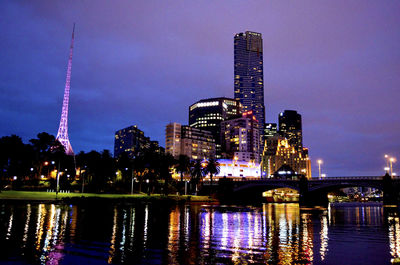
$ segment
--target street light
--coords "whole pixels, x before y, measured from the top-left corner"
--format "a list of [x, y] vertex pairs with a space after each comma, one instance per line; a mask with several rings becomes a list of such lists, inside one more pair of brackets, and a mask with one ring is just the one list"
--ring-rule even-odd
[[321, 175], [324, 180], [326, 178], [326, 174], [323, 174]]
[[321, 164], [324, 162], [320, 159], [317, 160], [317, 161], [319, 169], [319, 179], [321, 179]]
[[134, 172], [132, 167], [131, 181], [131, 195], [133, 195], [133, 190], [134, 176]]
[[389, 155], [385, 154], [384, 156], [386, 161], [386, 166], [389, 167]]
[[390, 173], [393, 178], [393, 170], [392, 163], [396, 162], [396, 159], [393, 157], [392, 157], [389, 159], [390, 163]]

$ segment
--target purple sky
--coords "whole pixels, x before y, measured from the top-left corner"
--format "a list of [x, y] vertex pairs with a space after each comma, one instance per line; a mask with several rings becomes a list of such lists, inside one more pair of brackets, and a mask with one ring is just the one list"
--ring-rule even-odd
[[[0, 60], [0, 136], [17, 134], [27, 141], [41, 131], [57, 134], [61, 109], [72, 24], [76, 22], [76, 37], [72, 71], [69, 124], [70, 141], [75, 151], [113, 149], [114, 131], [135, 124], [148, 136], [164, 145], [164, 126], [170, 122], [188, 123], [188, 106], [202, 98], [226, 96], [233, 97], [233, 34], [249, 30], [262, 33], [264, 42], [264, 67], [266, 118], [268, 122], [277, 122], [278, 113], [285, 109], [296, 109], [303, 117], [304, 145], [309, 147], [313, 166], [313, 175], [317, 175], [316, 160], [321, 157], [324, 161], [323, 170], [328, 176], [351, 175], [382, 175], [385, 163], [383, 155], [388, 153], [400, 159], [400, 1], [238, 1], [234, 0], [218, 1], [47, 1], [0, 1]], [[398, 172], [400, 161], [393, 165]]]

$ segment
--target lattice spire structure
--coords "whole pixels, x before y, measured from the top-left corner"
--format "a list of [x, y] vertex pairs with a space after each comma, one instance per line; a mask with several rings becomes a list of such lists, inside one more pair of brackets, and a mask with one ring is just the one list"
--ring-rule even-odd
[[74, 22], [70, 48], [70, 52], [69, 57], [67, 71], [66, 81], [64, 93], [63, 103], [61, 117], [58, 132], [56, 138], [64, 147], [65, 149], [65, 153], [68, 155], [73, 155], [74, 153], [68, 137], [68, 108], [69, 104], [70, 84], [71, 74], [72, 60], [73, 52], [74, 38], [75, 24]]

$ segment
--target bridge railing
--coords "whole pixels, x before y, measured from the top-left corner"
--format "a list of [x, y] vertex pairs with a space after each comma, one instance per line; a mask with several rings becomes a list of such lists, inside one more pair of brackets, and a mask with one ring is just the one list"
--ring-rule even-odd
[[[354, 180], [382, 180], [383, 176], [349, 176], [347, 177], [329, 177], [321, 179], [319, 178], [312, 178], [308, 180], [310, 181], [326, 181], [347, 180], [349, 181]], [[270, 178], [250, 177], [228, 177], [228, 179], [234, 182], [239, 182], [260, 181], [269, 181], [273, 182], [284, 181], [297, 181], [299, 180], [285, 179]], [[203, 184], [207, 185], [211, 184], [209, 180], [205, 180], [204, 179]], [[214, 184], [217, 184], [219, 179], [215, 179], [217, 180], [213, 180]], [[398, 180], [400, 180], [400, 177], [393, 177], [393, 179]]]
[[323, 180], [329, 181], [330, 180], [382, 180], [382, 176], [351, 176], [347, 177], [329, 177], [321, 179], [319, 178], [311, 178], [310, 180], [320, 181]]

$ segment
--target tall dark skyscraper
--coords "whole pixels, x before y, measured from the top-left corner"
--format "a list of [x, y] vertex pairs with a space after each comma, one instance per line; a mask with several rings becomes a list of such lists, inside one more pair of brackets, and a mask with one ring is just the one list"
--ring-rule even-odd
[[286, 111], [280, 113], [278, 118], [279, 120], [279, 133], [284, 137], [288, 139], [290, 145], [293, 146], [298, 150], [302, 150], [303, 148], [302, 133], [302, 126], [301, 115], [296, 112], [298, 111], [290, 110], [284, 110]]
[[117, 131], [115, 132], [114, 153], [114, 157], [118, 158], [123, 152], [127, 153], [130, 158], [137, 156], [141, 151], [142, 153], [145, 149], [149, 149], [151, 144], [149, 137], [145, 137], [143, 132], [135, 125]]
[[252, 111], [259, 123], [260, 135], [263, 135], [263, 131], [265, 120], [264, 92], [263, 69], [263, 45], [261, 33], [247, 31], [244, 33], [239, 33], [234, 36], [234, 97], [242, 103], [244, 112]]

